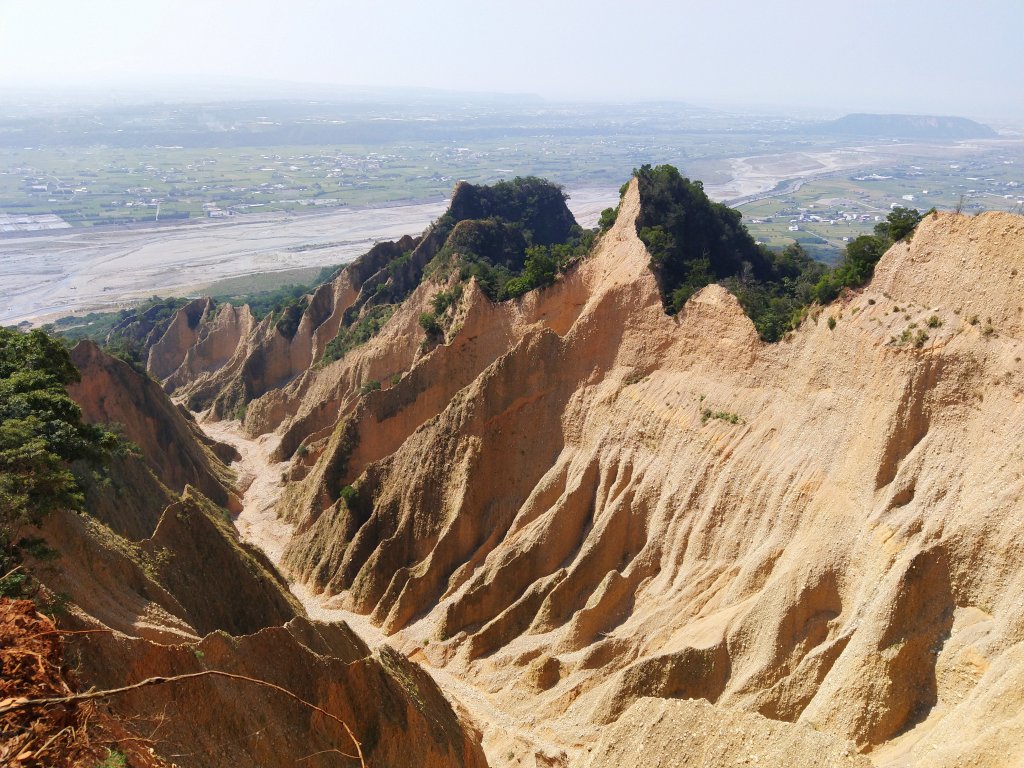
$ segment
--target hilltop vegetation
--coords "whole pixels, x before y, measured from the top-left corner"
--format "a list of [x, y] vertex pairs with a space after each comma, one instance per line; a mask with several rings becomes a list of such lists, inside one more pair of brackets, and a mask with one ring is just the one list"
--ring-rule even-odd
[[740, 212], [710, 200], [704, 192], [702, 183], [682, 177], [676, 168], [668, 165], [653, 167], [645, 165], [635, 172], [639, 182], [641, 210], [637, 220], [637, 230], [652, 256], [651, 266], [661, 285], [667, 308], [673, 313], [679, 311], [691, 295], [709, 283], [736, 276], [761, 281], [772, 279], [772, 258], [770, 252], [759, 248], [742, 225]]
[[488, 186], [460, 183], [455, 189], [449, 209], [432, 226], [418, 244], [404, 249], [395, 244], [380, 244], [351, 265], [351, 273], [361, 286], [361, 300], [347, 310], [337, 337], [328, 344], [321, 362], [333, 362], [375, 335], [395, 309], [426, 278], [454, 282], [450, 288], [437, 293], [431, 311], [423, 313], [420, 323], [429, 340], [439, 340], [443, 333], [442, 316], [458, 301], [464, 284], [475, 277], [482, 291], [493, 301], [505, 301], [554, 282], [567, 267], [589, 251], [596, 233], [580, 228], [566, 205], [566, 194], [560, 186], [536, 177], [518, 177]]
[[[371, 339], [425, 277], [452, 282], [420, 321], [429, 341], [442, 339], [449, 308], [457, 302], [464, 284], [474, 278], [491, 301], [505, 301], [550, 284], [572, 264], [588, 254], [599, 231], [607, 231], [615, 221], [617, 209], [606, 209], [597, 230], [583, 230], [574, 220], [560, 186], [531, 175], [487, 186], [459, 183], [450, 206], [421, 239], [380, 244], [348, 267], [361, 290], [360, 300], [347, 310], [337, 336], [327, 344], [320, 362], [329, 363]], [[644, 166], [636, 170], [642, 203], [636, 230], [651, 253], [651, 268], [658, 281], [667, 313], [676, 314], [696, 291], [716, 281], [732, 291], [754, 323], [762, 340], [777, 341], [798, 324], [809, 304], [832, 301], [844, 288], [860, 286], [870, 279], [878, 259], [893, 242], [911, 236], [922, 215], [913, 209], [897, 208], [868, 235], [857, 237], [848, 245], [841, 261], [831, 269], [811, 257], [797, 242], [777, 251], [756, 243], [743, 224], [740, 212], [708, 198], [701, 182], [684, 178], [674, 166]], [[59, 320], [52, 328], [68, 339], [93, 338], [110, 352], [142, 369], [150, 339], [159, 337], [186, 300], [154, 298], [139, 307], [117, 313]], [[280, 334], [292, 338], [307, 306], [309, 291], [339, 274], [339, 268], [327, 267], [311, 285], [290, 284], [275, 290], [218, 296], [214, 300], [248, 304], [257, 319], [271, 313]]]
[[553, 282], [557, 273], [575, 257], [585, 254], [594, 237], [579, 227], [565, 203], [567, 197], [560, 186], [536, 177], [518, 177], [489, 186], [479, 186], [463, 183], [456, 190], [450, 208], [435, 226], [446, 239], [443, 246], [427, 267], [427, 274], [448, 275], [457, 268], [460, 282], [476, 277], [483, 292], [493, 300], [506, 300]]
[[[917, 211], [897, 207], [873, 234], [856, 238], [833, 270], [812, 258], [797, 242], [777, 252], [756, 243], [743, 225], [740, 212], [709, 200], [700, 181], [685, 179], [674, 166], [644, 166], [635, 171], [640, 188], [641, 210], [637, 222], [638, 233], [652, 255], [651, 268], [658, 281], [667, 312], [676, 314], [696, 291], [716, 281], [734, 292], [764, 341], [777, 341], [797, 325], [810, 303], [832, 301], [844, 288], [860, 286], [871, 277], [875, 264], [891, 243], [910, 235], [921, 217]], [[422, 274], [445, 280], [456, 275], [456, 289], [473, 277], [492, 301], [508, 300], [555, 281], [568, 265], [588, 254], [597, 232], [583, 230], [571, 219], [560, 187], [530, 176], [484, 188], [463, 182], [456, 190], [449, 211], [437, 221], [423, 243], [436, 248]], [[375, 287], [376, 305], [350, 317], [326, 351], [324, 362], [335, 360], [372, 337], [419, 280], [408, 281], [400, 294], [393, 289], [393, 275], [413, 261], [412, 251], [396, 255], [386, 270], [389, 276]], [[453, 302], [445, 299], [420, 318], [428, 340], [442, 339], [443, 318]], [[616, 209], [604, 211], [598, 230], [605, 231], [615, 222]]]
[[700, 182], [684, 178], [674, 166], [644, 166], [634, 172], [638, 179], [642, 208], [637, 221], [637, 230], [651, 254], [651, 268], [658, 280], [666, 310], [676, 314], [694, 293], [710, 283], [720, 282], [732, 291], [754, 323], [762, 339], [775, 342], [798, 324], [806, 307], [814, 301], [825, 303], [832, 300], [845, 288], [859, 287], [871, 278], [875, 264], [893, 242], [910, 237], [922, 215], [915, 210], [897, 207], [875, 230], [875, 234], [860, 236], [849, 244], [841, 261], [831, 270], [813, 259], [796, 243], [778, 252], [756, 244], [741, 222], [740, 212], [709, 200]]

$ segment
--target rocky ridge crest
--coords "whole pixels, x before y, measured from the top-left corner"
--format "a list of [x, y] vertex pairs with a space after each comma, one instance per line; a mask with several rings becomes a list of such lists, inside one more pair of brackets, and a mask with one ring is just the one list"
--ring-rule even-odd
[[[843, 755], [848, 743], [880, 763], [996, 765], [1020, 743], [1024, 627], [1019, 474], [1023, 393], [1021, 264], [1024, 219], [1006, 214], [927, 216], [909, 244], [898, 243], [884, 256], [870, 285], [814, 312], [783, 343], [763, 344], [732, 295], [713, 284], [691, 298], [676, 317], [666, 315], [635, 224], [641, 201], [634, 181], [624, 195], [617, 221], [589, 257], [552, 286], [497, 305], [471, 285], [454, 307], [442, 343], [424, 347], [417, 319], [444, 284], [422, 280], [374, 339], [329, 366], [307, 368], [250, 403], [245, 424], [250, 433], [278, 432], [278, 458], [292, 460], [281, 513], [298, 526], [283, 561], [289, 574], [378, 623], [402, 652], [492, 691], [503, 708], [576, 756], [647, 697], [704, 699], [759, 733], [756, 714], [781, 724], [792, 739], [815, 730]], [[353, 305], [355, 288], [345, 272], [335, 281], [336, 313]], [[685, 710], [683, 720], [714, 714]]]

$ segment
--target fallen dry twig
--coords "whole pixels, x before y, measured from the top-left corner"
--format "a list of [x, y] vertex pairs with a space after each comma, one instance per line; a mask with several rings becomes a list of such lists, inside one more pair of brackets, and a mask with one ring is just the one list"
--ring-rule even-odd
[[110, 697], [154, 685], [177, 683], [205, 677], [219, 677], [241, 681], [269, 688], [283, 694], [309, 708], [340, 724], [343, 728], [356, 749], [356, 756], [341, 752], [345, 757], [358, 760], [361, 766], [366, 767], [365, 759], [361, 748], [361, 744], [345, 721], [320, 707], [303, 699], [287, 689], [270, 682], [242, 675], [216, 670], [204, 670], [204, 671], [173, 676], [155, 676], [127, 686], [103, 690], [96, 690], [65, 696], [34, 699], [19, 698], [0, 701], [0, 717], [14, 710], [63, 704], [70, 704]]

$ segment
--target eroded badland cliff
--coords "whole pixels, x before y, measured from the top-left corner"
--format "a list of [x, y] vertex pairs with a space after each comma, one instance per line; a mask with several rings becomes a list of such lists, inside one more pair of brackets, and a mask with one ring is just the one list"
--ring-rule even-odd
[[[927, 215], [910, 241], [892, 245], [867, 285], [811, 312], [782, 342], [765, 344], [731, 293], [711, 284], [669, 316], [636, 225], [642, 202], [635, 179], [625, 191], [615, 224], [553, 284], [501, 302], [490, 299], [475, 278], [456, 291], [457, 274], [431, 268], [446, 242], [437, 232], [376, 248], [307, 299], [292, 329], [231, 306], [186, 307], [149, 351], [149, 370], [175, 399], [201, 409], [200, 422], [245, 416], [235, 442], [267, 447], [285, 540], [267, 548], [277, 563], [237, 535], [222, 507], [237, 512], [254, 498], [227, 466], [239, 454], [209, 437], [153, 383], [91, 347], [74, 352], [84, 380], [72, 391], [91, 419], [120, 422], [142, 451], [128, 469], [154, 486], [141, 513], [126, 516], [107, 498], [98, 519], [57, 515], [43, 529], [63, 557], [40, 576], [77, 605], [67, 626], [111, 628], [78, 643], [84, 681], [98, 686], [216, 666], [276, 682], [346, 719], [367, 749], [370, 765], [484, 765], [507, 765], [1010, 766], [1024, 761], [1024, 520], [1021, 513], [1024, 404], [1024, 218], [1007, 214]], [[284, 764], [343, 744], [344, 734], [266, 692], [241, 695], [227, 683], [208, 681], [190, 689], [126, 696], [111, 704], [127, 715], [152, 719], [169, 712], [156, 752], [181, 765]], [[387, 637], [375, 651], [345, 625], [310, 621], [275, 568], [323, 605], [368, 617]], [[372, 314], [381, 330], [325, 363], [327, 344]]]

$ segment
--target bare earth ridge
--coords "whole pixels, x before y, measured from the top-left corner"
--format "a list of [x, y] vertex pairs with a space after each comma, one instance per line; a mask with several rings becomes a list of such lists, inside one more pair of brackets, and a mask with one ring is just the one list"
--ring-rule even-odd
[[[47, 545], [24, 555], [38, 588], [36, 599], [57, 615], [70, 684], [78, 691], [124, 689], [103, 699], [100, 719], [85, 714], [75, 726], [77, 743], [93, 745], [100, 761], [106, 750], [92, 740], [112, 723], [103, 742], [130, 756], [130, 764], [212, 768], [253, 765], [277, 768], [299, 764], [313, 768], [361, 765], [346, 727], [359, 734], [360, 747], [369, 765], [399, 768], [475, 768], [486, 765], [478, 734], [464, 724], [425, 670], [384, 644], [371, 649], [345, 624], [312, 621], [265, 554], [240, 538], [228, 508], [259, 516], [270, 485], [265, 464], [260, 478], [239, 478], [224, 462], [247, 464], [251, 453], [244, 442], [245, 455], [202, 434], [189, 413], [173, 403], [150, 377], [84, 341], [71, 352], [82, 379], [68, 388], [87, 421], [115, 422], [137, 449], [117, 454], [105, 468], [83, 474], [88, 514], [62, 510], [49, 514], [39, 529], [25, 524], [16, 535], [44, 539]], [[38, 764], [41, 752], [21, 748], [20, 727], [0, 734], [0, 750], [18, 765]], [[35, 745], [60, 743], [67, 720], [39, 717], [31, 729]], [[0, 613], [9, 622], [22, 623], [17, 602], [2, 598]], [[23, 664], [6, 665], [3, 678], [31, 682]], [[245, 511], [239, 494], [248, 484]]]
[[[1024, 577], [1020, 512], [1024, 334], [1024, 218], [1007, 214], [928, 216], [909, 244], [897, 244], [883, 257], [869, 286], [813, 313], [783, 343], [764, 345], [733, 297], [718, 285], [703, 289], [673, 318], [664, 314], [645, 248], [634, 232], [640, 197], [633, 182], [617, 221], [588, 260], [551, 287], [497, 306], [471, 287], [447, 319], [444, 343], [423, 346], [417, 318], [443, 284], [424, 282], [373, 340], [326, 367], [313, 365], [324, 332], [355, 299], [359, 287], [343, 274], [286, 345], [267, 328], [237, 341], [233, 361], [287, 348], [291, 362], [273, 380], [241, 363], [225, 381], [258, 393], [245, 409], [244, 440], [226, 426], [207, 424], [214, 435], [252, 454], [254, 482], [239, 527], [275, 557], [311, 610], [339, 609], [367, 617], [400, 652], [424, 665], [481, 728], [490, 764], [671, 765], [699, 741], [710, 746], [686, 764], [731, 765], [744, 761], [772, 765], [998, 766], [1019, 764], [1024, 736]], [[218, 371], [181, 369], [192, 346], [185, 338], [160, 353], [181, 398], [217, 382]], [[384, 382], [380, 391], [360, 389], [369, 380]]]

